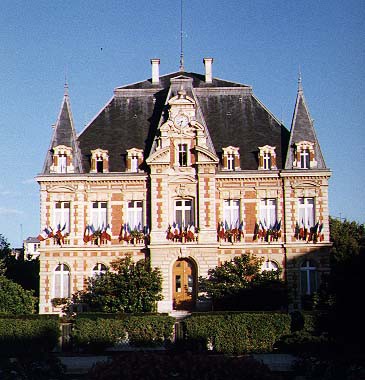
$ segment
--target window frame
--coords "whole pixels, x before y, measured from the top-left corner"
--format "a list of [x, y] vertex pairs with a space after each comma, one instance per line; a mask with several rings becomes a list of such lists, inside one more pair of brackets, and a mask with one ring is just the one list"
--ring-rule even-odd
[[[315, 224], [315, 198], [313, 197], [299, 197], [297, 201], [298, 213], [298, 217], [299, 225], [304, 227], [305, 228], [309, 228], [314, 226]], [[302, 199], [303, 203], [300, 203]], [[310, 204], [309, 201], [313, 201]], [[311, 224], [309, 223], [312, 222]]]
[[[278, 216], [277, 198], [261, 198], [259, 203], [260, 221], [262, 224], [266, 229], [270, 229], [274, 227], [275, 223], [277, 222]], [[270, 205], [269, 202], [274, 202]], [[272, 210], [274, 210], [273, 214]]]
[[[54, 270], [53, 275], [53, 298], [69, 298], [71, 295], [71, 273], [70, 268], [67, 264], [63, 263], [59, 263]], [[57, 277], [59, 277], [59, 286], [58, 285]], [[60, 288], [58, 290], [57, 287], [58, 287]]]
[[[179, 226], [179, 227], [183, 226], [185, 227], [192, 224], [195, 225], [194, 216], [195, 216], [193, 199], [189, 198], [177, 198], [179, 199], [174, 199], [174, 222], [176, 222]], [[188, 212], [190, 213], [189, 217], [190, 221], [188, 223], [186, 219], [187, 213]], [[178, 213], [180, 213], [182, 218], [178, 218]], [[190, 206], [187, 206], [187, 202], [190, 202]], [[178, 205], [177, 202], [181, 202], [181, 205]], [[181, 219], [180, 221], [178, 220]]]
[[[70, 233], [71, 211], [71, 202], [67, 201], [55, 201], [53, 207], [53, 218], [54, 226], [57, 230], [59, 223], [61, 230], [66, 223], [66, 228], [62, 231], [65, 233]], [[61, 205], [63, 207], [58, 208], [57, 205]], [[64, 206], [68, 204], [68, 207], [64, 207]], [[64, 211], [68, 209], [68, 212]]]
[[[127, 202], [126, 206], [127, 210], [127, 222], [132, 230], [133, 230], [137, 228], [137, 230], [140, 223], [141, 230], [142, 229], [144, 224], [144, 214], [143, 216], [144, 205], [142, 200], [131, 200]], [[138, 219], [139, 223], [135, 224], [132, 223], [137, 221]], [[133, 204], [133, 207], [130, 207], [130, 204]]]
[[[91, 224], [95, 230], [100, 230], [107, 227], [108, 223], [108, 202], [104, 201], [94, 201], [92, 202], [91, 203], [91, 210], [90, 214]], [[97, 203], [98, 207], [94, 207]], [[103, 205], [105, 205], [105, 207], [99, 207]], [[104, 218], [104, 214], [105, 212], [105, 216]], [[105, 208], [105, 211], [101, 211], [104, 210]]]
[[[301, 264], [300, 269], [300, 291], [301, 295], [311, 295], [317, 291], [318, 289], [318, 275], [317, 266], [316, 266], [314, 261], [312, 260], [307, 259]], [[305, 281], [302, 280], [305, 278]]]
[[[238, 228], [240, 223], [240, 214], [241, 204], [240, 199], [225, 199], [223, 202], [223, 214], [225, 227], [227, 224], [230, 229], [234, 228]], [[233, 222], [233, 217], [234, 219], [237, 215], [237, 218], [235, 222]]]

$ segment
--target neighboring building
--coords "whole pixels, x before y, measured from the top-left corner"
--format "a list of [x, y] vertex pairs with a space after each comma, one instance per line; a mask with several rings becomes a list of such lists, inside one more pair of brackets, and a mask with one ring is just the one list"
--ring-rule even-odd
[[197, 279], [221, 263], [245, 252], [252, 253], [264, 258], [266, 269], [282, 268], [292, 295], [293, 307], [300, 307], [303, 296], [313, 293], [320, 283], [322, 273], [329, 270], [328, 180], [331, 174], [324, 161], [300, 83], [290, 133], [255, 96], [249, 86], [212, 77], [212, 58], [205, 58], [205, 75], [182, 71], [159, 76], [159, 59], [152, 59], [152, 78], [144, 81], [115, 89], [113, 97], [79, 135], [75, 132], [67, 87], [42, 172], [36, 177], [40, 187], [41, 228], [40, 265], [40, 313], [60, 312], [60, 308], [52, 306], [51, 299], [67, 297], [83, 288], [88, 277], [105, 270], [115, 258], [131, 255], [136, 260], [149, 256], [153, 267], [159, 267], [163, 275], [163, 300], [157, 305], [160, 312], [201, 307], [197, 297]]
[[40, 256], [39, 255], [40, 242], [38, 238], [36, 237], [28, 237], [27, 239], [23, 241], [24, 256], [24, 260], [33, 260]]

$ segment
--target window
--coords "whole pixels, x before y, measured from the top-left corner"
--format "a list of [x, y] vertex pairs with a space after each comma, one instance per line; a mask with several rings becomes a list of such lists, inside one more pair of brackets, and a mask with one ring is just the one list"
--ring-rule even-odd
[[266, 198], [260, 200], [260, 220], [266, 230], [267, 229], [273, 228], [277, 220], [277, 203], [276, 199]]
[[107, 224], [107, 202], [94, 202], [92, 203], [91, 216], [91, 225], [92, 225], [94, 229], [99, 230], [106, 228]]
[[187, 151], [188, 147], [187, 144], [178, 144], [178, 154], [179, 166], [187, 167]]
[[223, 160], [223, 168], [227, 170], [233, 171], [239, 169], [240, 167], [240, 162], [239, 149], [238, 147], [228, 146], [229, 147], [224, 147], [222, 148], [223, 154], [222, 156]]
[[259, 157], [258, 155], [259, 164], [259, 168], [257, 169], [264, 170], [268, 170], [277, 169], [276, 160], [276, 153], [275, 151], [276, 147], [265, 145], [266, 146], [258, 147], [259, 151]]
[[106, 273], [107, 269], [107, 268], [104, 264], [100, 263], [98, 263], [93, 267], [92, 274], [93, 277], [102, 275], [102, 274]]
[[234, 156], [233, 154], [229, 154], [227, 157], [227, 169], [230, 170], [234, 170]]
[[70, 272], [69, 267], [65, 264], [59, 264], [56, 268], [54, 274], [54, 298], [66, 298], [70, 297]]
[[91, 150], [91, 167], [90, 172], [93, 173], [103, 173], [108, 172], [108, 168], [109, 160], [108, 152], [107, 150], [103, 150], [98, 148], [99, 149]]
[[67, 156], [62, 154], [58, 156], [58, 172], [61, 173], [66, 173], [67, 171]]
[[300, 280], [301, 294], [304, 295], [309, 295], [313, 293], [317, 290], [317, 274], [316, 267], [313, 261], [311, 260], [307, 260], [301, 265], [300, 272]]
[[309, 149], [303, 149], [300, 153], [300, 168], [305, 169], [309, 169], [310, 167], [310, 154]]
[[224, 211], [223, 209], [224, 216], [224, 220], [226, 227], [228, 224], [228, 228], [238, 228], [239, 226], [240, 212], [240, 201], [238, 200], [224, 200]]
[[128, 211], [127, 209], [128, 221], [129, 225], [132, 230], [134, 229], [141, 230], [143, 225], [143, 202], [141, 201], [129, 201], [128, 204]]
[[182, 199], [180, 200], [176, 200], [175, 203], [175, 219], [176, 223], [180, 226], [186, 226], [192, 224], [193, 224], [193, 215], [192, 200]]
[[138, 158], [137, 156], [133, 156], [131, 159], [131, 171], [133, 172], [137, 172], [138, 170]]
[[295, 143], [295, 152], [293, 164], [293, 168], [304, 169], [309, 169], [316, 168], [318, 164], [315, 158], [315, 143], [308, 141], [302, 141]]
[[263, 156], [263, 169], [266, 170], [270, 170], [271, 168], [271, 153], [265, 152]]
[[101, 157], [97, 157], [96, 160], [96, 169], [97, 173], [102, 173], [103, 171], [103, 158]]
[[303, 197], [298, 199], [298, 215], [299, 225], [305, 228], [309, 228], [313, 226], [314, 226], [315, 215], [314, 214], [314, 198], [309, 198]]
[[263, 263], [262, 267], [262, 271], [277, 271], [279, 268], [278, 264], [275, 262], [271, 260], [267, 260]]
[[70, 202], [56, 202], [54, 206], [54, 225], [56, 229], [60, 229], [64, 233], [69, 233], [70, 229]]

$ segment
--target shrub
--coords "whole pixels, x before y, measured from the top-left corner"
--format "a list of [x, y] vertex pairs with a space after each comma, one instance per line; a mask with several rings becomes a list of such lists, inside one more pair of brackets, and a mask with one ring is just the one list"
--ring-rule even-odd
[[223, 353], [240, 353], [269, 352], [273, 351], [274, 345], [282, 336], [290, 333], [290, 318], [287, 314], [277, 313], [230, 313], [194, 314], [189, 318], [184, 321], [188, 343], [197, 348], [201, 349], [206, 347], [208, 343], [212, 344], [215, 351]]
[[248, 357], [233, 357], [199, 354], [187, 352], [183, 355], [174, 353], [148, 353], [125, 353], [114, 357], [112, 361], [98, 364], [90, 371], [87, 377], [90, 380], [96, 380], [119, 379], [130, 380], [134, 379], [143, 380], [168, 380], [172, 379], [181, 380], [201, 380], [206, 379], [215, 380], [219, 379], [242, 380], [270, 380], [281, 379], [276, 375], [272, 374], [268, 368], [263, 364]]
[[75, 345], [81, 349], [94, 352], [101, 351], [119, 344], [127, 344], [146, 347], [160, 345], [171, 339], [173, 331], [174, 318], [164, 315], [138, 315], [89, 313], [91, 314], [82, 314], [76, 318], [72, 335]]
[[41, 352], [50, 352], [57, 344], [60, 331], [58, 316], [42, 316], [38, 315], [28, 316], [20, 316], [18, 317], [1, 315], [0, 318], [0, 355], [11, 356], [32, 353], [36, 351]]

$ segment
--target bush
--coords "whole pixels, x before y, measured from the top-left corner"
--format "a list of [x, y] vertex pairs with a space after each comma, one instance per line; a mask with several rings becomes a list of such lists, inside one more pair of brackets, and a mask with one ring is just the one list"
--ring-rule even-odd
[[194, 314], [189, 318], [184, 321], [188, 341], [194, 348], [205, 349], [211, 343], [215, 351], [222, 353], [240, 353], [269, 352], [273, 351], [275, 343], [283, 336], [290, 332], [290, 319], [289, 315], [280, 313], [225, 313]]
[[174, 322], [174, 318], [164, 315], [138, 315], [89, 313], [91, 314], [82, 314], [76, 318], [72, 335], [74, 343], [78, 348], [88, 351], [95, 352], [105, 350], [106, 348], [121, 345], [127, 345], [147, 347], [161, 345], [168, 341], [172, 338]]
[[206, 379], [215, 380], [219, 379], [242, 380], [279, 380], [279, 377], [271, 373], [269, 369], [263, 364], [248, 357], [242, 357], [236, 358], [232, 357], [200, 354], [193, 354], [187, 351], [184, 355], [173, 353], [126, 353], [116, 356], [111, 362], [97, 364], [90, 372], [87, 377], [90, 380], [97, 380], [118, 379], [131, 380], [135, 379], [142, 380], [168, 380], [172, 379], [181, 380], [200, 380]]
[[17, 317], [1, 315], [0, 318], [0, 354], [7, 356], [14, 356], [23, 354], [27, 354], [35, 352], [50, 352], [57, 344], [60, 333], [60, 328], [58, 316], [42, 316], [38, 315], [28, 316], [21, 316]]

